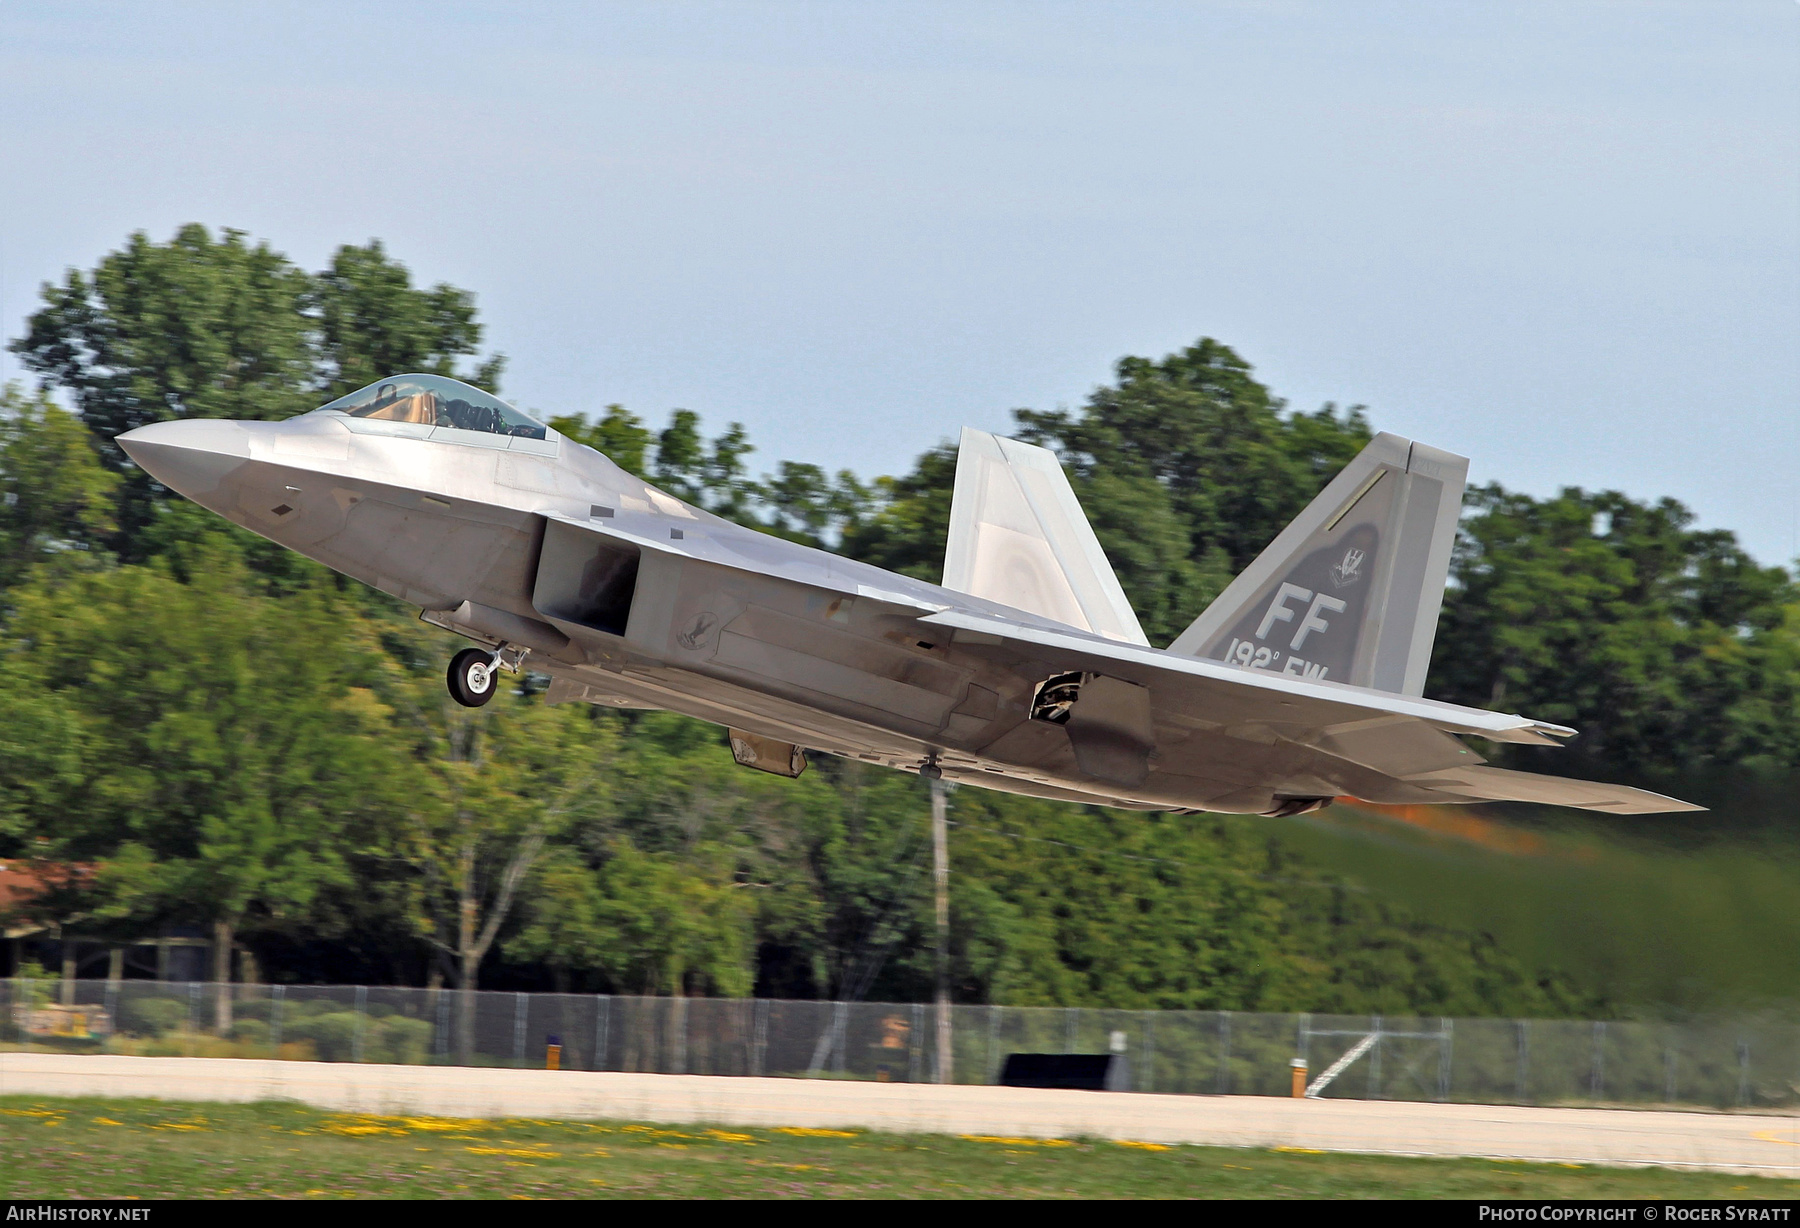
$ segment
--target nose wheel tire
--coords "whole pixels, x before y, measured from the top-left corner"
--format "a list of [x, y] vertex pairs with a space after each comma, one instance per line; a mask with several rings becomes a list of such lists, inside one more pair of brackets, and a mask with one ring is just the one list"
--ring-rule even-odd
[[465, 707], [479, 707], [489, 702], [498, 688], [496, 676], [499, 672], [492, 653], [481, 649], [469, 648], [461, 651], [452, 658], [447, 675], [448, 688], [453, 699]]

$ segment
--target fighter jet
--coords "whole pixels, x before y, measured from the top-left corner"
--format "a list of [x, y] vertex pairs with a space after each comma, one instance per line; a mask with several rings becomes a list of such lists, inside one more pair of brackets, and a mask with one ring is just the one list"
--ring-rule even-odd
[[738, 764], [792, 778], [804, 771], [808, 748], [961, 783], [1063, 801], [1171, 811], [1295, 816], [1344, 797], [1391, 804], [1529, 801], [1626, 814], [1699, 808], [1643, 790], [1493, 768], [1462, 737], [1553, 746], [1576, 732], [1560, 725], [1422, 698], [1467, 469], [1467, 459], [1392, 435], [1380, 434], [1170, 646], [1150, 646], [1053, 452], [971, 429], [962, 433], [941, 587], [744, 528], [672, 497], [489, 393], [440, 375], [392, 376], [285, 422], [182, 420], [143, 426], [118, 437], [128, 456], [162, 484], [241, 526], [419, 608], [425, 621], [474, 641], [449, 662], [448, 690], [464, 706], [488, 703], [506, 673], [528, 668], [550, 676], [547, 701], [667, 709], [725, 726]]

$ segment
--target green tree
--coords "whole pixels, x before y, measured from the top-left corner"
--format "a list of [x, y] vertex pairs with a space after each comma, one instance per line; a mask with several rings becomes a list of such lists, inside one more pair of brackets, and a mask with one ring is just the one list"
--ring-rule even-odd
[[[1728, 533], [1692, 529], [1693, 514], [1672, 499], [1642, 504], [1619, 493], [1567, 490], [1542, 501], [1492, 485], [1470, 492], [1434, 656], [1430, 693], [1459, 702], [1518, 711], [1581, 728], [1576, 757], [1562, 756], [1563, 768], [1637, 771], [1737, 763], [1787, 767], [1800, 762], [1800, 676], [1793, 671], [1795, 585], [1784, 569], [1758, 566]], [[1532, 765], [1556, 771], [1557, 761]]]
[[[361, 688], [374, 662], [361, 651], [344, 603], [327, 587], [297, 592], [279, 601], [260, 595], [236, 556], [221, 551], [185, 585], [155, 568], [133, 567], [65, 576], [46, 573], [14, 594], [13, 643], [80, 726], [81, 781], [63, 796], [64, 810], [34, 814], [35, 841], [47, 858], [101, 864], [92, 881], [93, 914], [103, 922], [149, 928], [168, 923], [209, 925], [214, 934], [215, 980], [227, 981], [234, 944], [256, 930], [305, 925], [322, 890], [350, 886], [349, 854], [395, 802], [396, 764], [381, 736], [381, 717]], [[221, 994], [219, 1027], [229, 1026], [229, 997]]]
[[101, 464], [91, 437], [81, 422], [42, 394], [28, 398], [16, 384], [0, 388], [0, 589], [18, 580], [28, 568], [54, 556], [73, 553], [97, 556], [113, 529], [114, 498], [119, 478]]
[[1173, 509], [1190, 528], [1196, 560], [1215, 546], [1223, 551], [1233, 571], [1241, 570], [1372, 437], [1359, 406], [1342, 416], [1329, 404], [1313, 415], [1283, 415], [1284, 404], [1255, 379], [1248, 364], [1222, 343], [1206, 338], [1159, 361], [1130, 356], [1117, 363], [1117, 384], [1094, 391], [1082, 413], [1019, 411], [1022, 436], [1057, 448], [1076, 475], [1085, 478], [1101, 470], [1119, 477], [1153, 477], [1168, 490]]
[[734, 879], [732, 859], [723, 847], [689, 850], [687, 856], [644, 852], [622, 841], [605, 863], [599, 882], [607, 922], [613, 936], [611, 964], [619, 984], [641, 986], [641, 992], [680, 995], [710, 992], [726, 996], [747, 997], [751, 989], [753, 906]]
[[61, 285], [43, 286], [44, 305], [29, 318], [27, 332], [9, 347], [48, 384], [68, 391], [114, 467], [129, 465], [111, 439], [143, 424], [177, 418], [281, 419], [313, 407], [314, 327], [307, 310], [313, 279], [265, 243], [251, 244], [243, 231], [225, 229], [216, 240], [204, 226], [189, 223], [166, 244], [153, 243], [141, 230], [88, 273], [70, 269]]
[[610, 404], [600, 422], [592, 422], [584, 416], [576, 415], [553, 417], [549, 425], [564, 435], [600, 452], [628, 472], [640, 477], [647, 476], [651, 433], [640, 420], [618, 404]]
[[315, 276], [307, 302], [318, 325], [317, 383], [320, 401], [333, 399], [391, 374], [425, 372], [457, 377], [491, 391], [498, 389], [504, 357], [496, 354], [480, 362], [470, 374], [457, 375], [457, 360], [477, 353], [482, 336], [473, 293], [442, 283], [427, 289], [413, 287], [408, 267], [389, 257], [379, 239], [365, 245], [341, 245], [328, 268]]
[[[543, 856], [581, 816], [604, 804], [602, 767], [608, 752], [607, 727], [575, 707], [553, 708], [528, 695], [505, 693], [481, 709], [456, 708], [430, 674], [406, 680], [398, 697], [402, 720], [412, 728], [411, 754], [425, 785], [404, 806], [395, 831], [393, 857], [412, 869], [416, 933], [435, 949], [460, 989], [476, 989], [481, 965], [512, 917]], [[458, 1046], [466, 1050], [472, 1039], [474, 998], [462, 995]]]
[[695, 503], [703, 501], [706, 479], [707, 458], [704, 438], [699, 429], [699, 415], [690, 410], [678, 409], [671, 414], [670, 424], [657, 436], [656, 458], [653, 468], [653, 481], [662, 488], [682, 499]]
[[910, 474], [898, 479], [886, 477], [875, 480], [873, 508], [844, 530], [841, 550], [847, 556], [936, 584], [941, 578], [955, 476], [957, 448], [947, 441], [921, 455]]
[[652, 480], [660, 487], [682, 499], [727, 518], [747, 523], [755, 523], [754, 513], [761, 495], [760, 486], [750, 478], [744, 458], [753, 450], [740, 423], [729, 423], [725, 432], [708, 442], [700, 432], [698, 414], [679, 408], [672, 413], [669, 425], [658, 436]]
[[94, 752], [81, 714], [51, 687], [42, 666], [29, 651], [10, 644], [8, 651], [0, 652], [0, 685], [8, 699], [0, 712], [0, 857], [41, 857], [53, 850], [45, 831], [47, 818], [67, 814], [87, 773], [86, 764]]
[[1482, 936], [1424, 925], [1292, 855], [1243, 817], [1142, 814], [1060, 805], [962, 788], [952, 798], [952, 861], [958, 875], [975, 884], [953, 903], [953, 914], [1009, 913], [983, 937], [959, 933], [959, 997], [1024, 1005], [1089, 1005], [1127, 1008], [1505, 1015], [1560, 1015], [1604, 1008], [1554, 977], [1533, 975]]

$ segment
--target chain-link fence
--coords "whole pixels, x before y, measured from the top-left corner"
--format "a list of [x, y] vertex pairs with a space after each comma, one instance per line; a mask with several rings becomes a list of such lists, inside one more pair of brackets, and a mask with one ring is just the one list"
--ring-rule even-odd
[[[937, 1082], [932, 1005], [486, 992], [405, 988], [17, 979], [0, 984], [0, 1048], [154, 1055], [270, 1057], [341, 1062], [467, 1065]], [[1621, 1104], [1775, 1108], [1800, 1106], [1800, 1024], [1775, 1015], [1681, 1023], [1399, 1018], [1222, 1012], [954, 1006], [951, 1082], [992, 1084], [1009, 1053], [1112, 1053], [1123, 1057], [1131, 1090], [1166, 1093], [1290, 1095], [1294, 1059], [1304, 1060], [1317, 1095], [1342, 1098], [1538, 1104]]]

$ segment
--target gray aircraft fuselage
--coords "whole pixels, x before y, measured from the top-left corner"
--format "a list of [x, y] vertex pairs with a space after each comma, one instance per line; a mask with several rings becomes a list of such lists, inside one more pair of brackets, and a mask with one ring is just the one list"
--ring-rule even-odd
[[[735, 525], [657, 490], [592, 449], [546, 429], [539, 438], [353, 417], [327, 409], [280, 422], [188, 420], [150, 425], [119, 437], [128, 454], [161, 483], [244, 527], [419, 608], [426, 620], [507, 653], [552, 677], [550, 700], [676, 711], [766, 739], [1022, 794], [1137, 808], [1283, 813], [1341, 795], [1394, 804], [1447, 800], [1321, 735], [1300, 735], [1271, 715], [1302, 701], [1268, 689], [1288, 679], [1222, 688], [1231, 669], [1128, 644]], [[1082, 669], [1109, 673], [1154, 696], [1153, 733], [1136, 770], [1108, 771], [1103, 727], [1080, 760], [1070, 731], [1038, 708], [1048, 681]], [[1424, 728], [1417, 713], [1453, 732], [1486, 713], [1394, 697], [1421, 730], [1420, 763], [1480, 763], [1453, 738]], [[1358, 689], [1314, 682], [1305, 693], [1327, 707]], [[1350, 729], [1364, 713], [1348, 710], [1333, 728]]]

